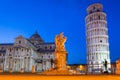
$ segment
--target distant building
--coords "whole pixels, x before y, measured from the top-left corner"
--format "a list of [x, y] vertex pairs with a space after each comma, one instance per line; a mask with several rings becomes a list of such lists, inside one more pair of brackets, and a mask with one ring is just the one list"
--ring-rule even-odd
[[108, 35], [108, 31], [106, 18], [106, 14], [107, 13], [103, 12], [103, 8], [102, 4], [96, 3], [91, 5], [87, 8], [87, 14], [88, 14], [85, 19], [86, 23], [86, 36], [87, 52], [87, 65], [88, 73], [99, 73], [104, 72], [106, 68], [105, 67], [105, 60], [107, 61], [106, 63], [108, 63], [106, 64], [108, 72], [110, 68], [110, 55], [109, 48]]
[[71, 64], [67, 65], [67, 68], [72, 71], [72, 70], [75, 71], [80, 74], [87, 74], [87, 68], [86, 64]]
[[120, 59], [116, 61], [116, 74], [120, 74]]
[[[69, 70], [73, 70], [79, 72], [79, 74], [89, 74], [87, 71], [87, 64], [68, 64], [67, 67]], [[110, 67], [111, 73], [112, 74], [116, 74], [116, 73], [117, 68], [116, 70], [118, 64], [119, 68], [118, 70], [120, 70], [120, 65], [118, 63], [114, 62], [111, 63], [111, 69]], [[118, 61], [117, 60], [117, 62], [118, 62]]]
[[116, 62], [111, 62], [111, 73], [114, 74], [116, 73]]
[[35, 71], [37, 72], [41, 72], [49, 69], [54, 67], [55, 66], [54, 63], [54, 54], [53, 54], [55, 50], [55, 46], [54, 42], [50, 43], [45, 43], [38, 33], [36, 32], [28, 39], [24, 38], [23, 36], [19, 36], [15, 38], [15, 42], [13, 43], [8, 43], [0, 44], [0, 69], [2, 69], [2, 70], [7, 72], [11, 70], [14, 72], [20, 72], [22, 70], [25, 72], [31, 72], [34, 66]]

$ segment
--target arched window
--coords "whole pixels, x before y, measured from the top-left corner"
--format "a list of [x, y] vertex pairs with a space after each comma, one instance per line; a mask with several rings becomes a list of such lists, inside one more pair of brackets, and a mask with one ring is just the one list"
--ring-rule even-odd
[[98, 10], [97, 8], [97, 12], [100, 12], [99, 8]]
[[102, 40], [100, 40], [100, 43], [102, 43]]
[[99, 14], [98, 18], [100, 21], [101, 18]]
[[45, 49], [47, 49], [47, 46], [45, 46]]
[[95, 10], [96, 9], [94, 5], [93, 10]]
[[10, 53], [12, 51], [10, 48]]
[[50, 51], [52, 49], [51, 45], [50, 47]]
[[20, 39], [19, 44], [21, 44], [21, 40]]

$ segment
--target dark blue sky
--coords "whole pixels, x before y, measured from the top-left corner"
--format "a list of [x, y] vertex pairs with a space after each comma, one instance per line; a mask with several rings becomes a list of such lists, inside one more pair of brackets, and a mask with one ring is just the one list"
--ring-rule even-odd
[[120, 58], [120, 32], [120, 9], [119, 4], [120, 6], [120, 0], [0, 0], [0, 43], [12, 43], [14, 42], [14, 38], [20, 35], [22, 35], [27, 38], [28, 38], [37, 30], [45, 42], [53, 42], [54, 40], [55, 35], [61, 33], [59, 32], [64, 32], [65, 36], [67, 36], [68, 39], [66, 43], [66, 47], [68, 52], [68, 63], [73, 64], [86, 63], [86, 50], [85, 31], [85, 24], [84, 19], [87, 14], [86, 13], [86, 8], [88, 7], [89, 3], [100, 2], [103, 4], [104, 8], [104, 10], [107, 14], [108, 28], [109, 32], [110, 52], [111, 60], [113, 63], [116, 59]]

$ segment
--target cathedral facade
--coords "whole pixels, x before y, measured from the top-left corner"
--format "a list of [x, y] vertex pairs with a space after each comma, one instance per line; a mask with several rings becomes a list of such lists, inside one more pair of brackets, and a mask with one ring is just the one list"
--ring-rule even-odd
[[3, 72], [7, 72], [11, 70], [13, 72], [18, 72], [22, 71], [26, 72], [30, 72], [34, 69], [35, 72], [42, 72], [46, 70], [50, 70], [48, 69], [53, 68], [55, 67], [54, 60], [55, 43], [53, 42], [45, 43], [38, 33], [36, 32], [28, 39], [24, 38], [23, 36], [19, 36], [15, 38], [15, 42], [13, 43], [8, 43], [0, 44], [0, 68]]

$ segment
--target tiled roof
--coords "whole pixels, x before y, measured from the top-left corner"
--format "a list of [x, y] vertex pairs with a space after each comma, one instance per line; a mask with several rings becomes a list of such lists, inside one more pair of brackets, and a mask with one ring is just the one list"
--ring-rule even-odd
[[13, 45], [15, 43], [0, 43], [0, 45]]
[[0, 50], [0, 53], [6, 53], [6, 50]]
[[12, 46], [15, 48], [29, 48], [27, 47], [26, 47], [19, 45], [17, 46]]
[[56, 44], [53, 42], [48, 42], [46, 43], [42, 43], [38, 45], [47, 45]]
[[48, 53], [56, 51], [52, 49], [53, 50], [44, 50], [40, 49], [36, 51], [42, 53]]

